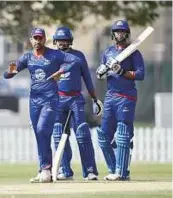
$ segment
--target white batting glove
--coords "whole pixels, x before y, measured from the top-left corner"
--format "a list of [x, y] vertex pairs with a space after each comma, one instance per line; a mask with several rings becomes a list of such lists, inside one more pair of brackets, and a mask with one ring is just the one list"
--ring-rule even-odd
[[116, 60], [112, 58], [108, 60], [106, 64], [107, 66], [107, 67], [111, 68], [111, 70], [120, 76], [124, 75], [125, 71], [118, 62], [117, 60], [116, 62]]
[[100, 79], [98, 80], [105, 79], [106, 78], [106, 74], [108, 70], [108, 68], [103, 64], [101, 64], [96, 71], [97, 78]]
[[114, 65], [118, 63], [116, 59], [112, 58], [109, 58], [105, 65], [107, 65], [105, 66], [109, 68], [112, 69]]
[[101, 101], [97, 99], [93, 99], [93, 113], [97, 116], [101, 116], [103, 112], [103, 105]]

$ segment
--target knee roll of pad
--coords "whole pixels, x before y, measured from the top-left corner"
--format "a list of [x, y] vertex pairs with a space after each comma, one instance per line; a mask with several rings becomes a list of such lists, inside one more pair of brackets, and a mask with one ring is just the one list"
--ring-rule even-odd
[[107, 134], [103, 132], [101, 128], [97, 127], [98, 140], [100, 147], [108, 147], [110, 144], [110, 142]]
[[53, 135], [54, 141], [59, 143], [60, 140], [62, 135], [62, 124], [60, 123], [55, 123], [53, 131]]
[[87, 123], [83, 123], [79, 125], [76, 131], [76, 138], [79, 144], [82, 143], [80, 144], [86, 143], [90, 141], [91, 141], [91, 137], [89, 127]]
[[62, 129], [62, 124], [60, 123], [55, 123], [54, 126], [54, 130], [53, 128], [54, 133], [59, 134], [61, 135], [63, 130]]
[[116, 141], [117, 145], [120, 145], [124, 147], [129, 147], [130, 145], [130, 131], [128, 125], [122, 122], [118, 122], [117, 126], [116, 137]]

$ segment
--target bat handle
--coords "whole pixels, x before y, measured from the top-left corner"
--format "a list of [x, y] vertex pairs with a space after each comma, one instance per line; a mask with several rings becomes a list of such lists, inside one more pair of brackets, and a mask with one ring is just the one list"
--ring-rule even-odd
[[72, 110], [69, 110], [66, 121], [64, 126], [64, 130], [63, 133], [65, 133], [69, 124], [71, 115], [72, 114]]

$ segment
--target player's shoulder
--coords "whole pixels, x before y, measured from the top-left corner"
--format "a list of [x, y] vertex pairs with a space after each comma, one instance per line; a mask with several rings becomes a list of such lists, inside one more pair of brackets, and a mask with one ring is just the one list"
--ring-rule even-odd
[[70, 49], [69, 53], [73, 54], [73, 55], [78, 57], [79, 58], [84, 58], [85, 56], [83, 52], [79, 50], [75, 49], [71, 48], [73, 49]]
[[141, 52], [139, 51], [141, 50], [136, 49], [138, 50], [135, 50], [132, 54], [132, 56], [142, 56]]
[[115, 46], [114, 45], [110, 45], [108, 46], [107, 46], [103, 53], [107, 54], [108, 53], [113, 50], [115, 50]]
[[32, 50], [30, 50], [26, 52], [22, 55], [21, 55], [20, 59], [29, 59], [32, 55], [33, 57], [33, 53]]
[[62, 60], [64, 58], [66, 53], [61, 50], [57, 49], [54, 49], [46, 47], [46, 50], [49, 55], [57, 58], [57, 59], [61, 58]]
[[67, 53], [66, 51], [66, 56], [70, 58], [72, 60], [79, 61], [80, 63], [82, 59], [83, 61], [84, 56], [82, 52], [78, 50], [74, 49], [71, 48]]
[[61, 50], [49, 48], [50, 47], [47, 47], [45, 48], [48, 53], [57, 54], [57, 53], [62, 54], [64, 53], [61, 51]]

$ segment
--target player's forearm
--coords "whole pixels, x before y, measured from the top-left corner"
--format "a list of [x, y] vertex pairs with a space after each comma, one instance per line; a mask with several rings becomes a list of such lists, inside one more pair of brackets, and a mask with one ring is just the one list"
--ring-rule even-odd
[[96, 95], [94, 87], [92, 83], [88, 84], [86, 84], [86, 85], [88, 92], [93, 99], [97, 98], [96, 97]]
[[145, 76], [144, 70], [137, 70], [135, 73], [135, 80], [140, 80], [140, 81], [144, 80], [144, 76]]
[[95, 90], [91, 90], [90, 92], [89, 90], [89, 93], [92, 99], [95, 99], [93, 100], [97, 99], [96, 95]]
[[124, 75], [124, 77], [125, 77], [131, 80], [144, 80], [144, 72], [142, 71], [126, 71]]

